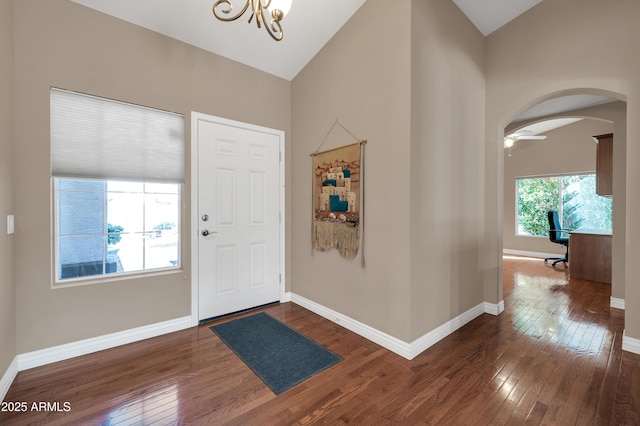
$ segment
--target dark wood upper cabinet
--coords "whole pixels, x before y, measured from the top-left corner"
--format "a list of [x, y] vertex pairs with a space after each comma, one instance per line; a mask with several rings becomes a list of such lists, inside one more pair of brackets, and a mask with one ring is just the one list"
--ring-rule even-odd
[[597, 144], [596, 167], [596, 193], [601, 196], [612, 197], [613, 148], [613, 133], [609, 134], [599, 135], [593, 137]]

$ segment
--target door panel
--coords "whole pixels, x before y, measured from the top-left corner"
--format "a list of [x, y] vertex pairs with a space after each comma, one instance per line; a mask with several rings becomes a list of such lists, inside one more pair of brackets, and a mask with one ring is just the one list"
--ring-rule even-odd
[[279, 158], [280, 137], [276, 134], [200, 119], [197, 124], [198, 174], [198, 257], [199, 319], [205, 319], [276, 301], [280, 298], [280, 164]]

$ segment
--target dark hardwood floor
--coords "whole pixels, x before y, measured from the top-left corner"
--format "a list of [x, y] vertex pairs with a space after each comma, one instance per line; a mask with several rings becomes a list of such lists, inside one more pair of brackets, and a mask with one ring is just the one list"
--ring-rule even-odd
[[[67, 425], [162, 425], [185, 424], [205, 425], [346, 424], [385, 425], [391, 424], [486, 425], [550, 424], [557, 425], [640, 425], [640, 356], [622, 351], [623, 311], [609, 308], [610, 285], [569, 279], [561, 266], [553, 270], [538, 259], [506, 257], [504, 262], [505, 312], [498, 316], [484, 314], [410, 361], [403, 358], [290, 302], [261, 309], [345, 358], [342, 362], [277, 396], [209, 329], [213, 323], [136, 343], [20, 372], [5, 398], [5, 402], [27, 402], [29, 410], [19, 413], [0, 412], [0, 425], [62, 424]], [[31, 410], [33, 402], [60, 403], [61, 412]]]

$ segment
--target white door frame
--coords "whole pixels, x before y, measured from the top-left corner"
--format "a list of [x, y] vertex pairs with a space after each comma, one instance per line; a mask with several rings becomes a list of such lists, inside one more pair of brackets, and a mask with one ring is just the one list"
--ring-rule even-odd
[[199, 324], [199, 216], [199, 183], [198, 121], [203, 120], [229, 126], [271, 134], [279, 137], [279, 150], [280, 154], [279, 173], [280, 221], [279, 225], [280, 251], [280, 261], [279, 270], [280, 274], [279, 291], [281, 302], [285, 300], [285, 211], [285, 179], [284, 168], [285, 160], [284, 153], [285, 133], [282, 131], [196, 112], [191, 111], [191, 141], [190, 145], [191, 153], [191, 254], [191, 319], [194, 326]]

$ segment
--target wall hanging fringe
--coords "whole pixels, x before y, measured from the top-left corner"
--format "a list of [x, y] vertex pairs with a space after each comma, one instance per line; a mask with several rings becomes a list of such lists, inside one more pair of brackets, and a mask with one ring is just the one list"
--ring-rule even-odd
[[[312, 160], [312, 211], [313, 215], [311, 231], [312, 247], [312, 255], [315, 250], [324, 251], [333, 248], [338, 249], [341, 255], [350, 259], [354, 259], [360, 249], [361, 267], [365, 267], [364, 244], [364, 148], [367, 140], [359, 139], [336, 119], [315, 152], [311, 154]], [[354, 143], [321, 151], [320, 149], [337, 125], [356, 140]]]

